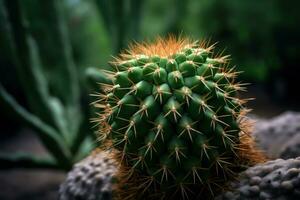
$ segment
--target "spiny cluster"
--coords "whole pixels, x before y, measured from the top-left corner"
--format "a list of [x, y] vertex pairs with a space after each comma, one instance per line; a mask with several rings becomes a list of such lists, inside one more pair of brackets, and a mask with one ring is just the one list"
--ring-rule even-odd
[[241, 127], [239, 122], [245, 101], [236, 97], [237, 92], [244, 89], [244, 85], [235, 81], [238, 73], [228, 66], [228, 56], [213, 56], [213, 46], [209, 46], [205, 43], [193, 42], [170, 37], [166, 40], [159, 39], [153, 44], [133, 45], [130, 50], [123, 54], [112, 63], [116, 71], [106, 71], [107, 75], [112, 79], [113, 85], [102, 84], [105, 93], [101, 95], [95, 106], [100, 107], [103, 111], [100, 115], [101, 132], [100, 139], [109, 146], [119, 150], [120, 154], [119, 158], [126, 167], [128, 178], [135, 173], [141, 174], [146, 180], [142, 187], [147, 187], [154, 184], [163, 192], [178, 191], [182, 194], [183, 198], [189, 198], [189, 185], [209, 185], [219, 178], [224, 180], [233, 173], [235, 161], [238, 157], [237, 153], [240, 140]]

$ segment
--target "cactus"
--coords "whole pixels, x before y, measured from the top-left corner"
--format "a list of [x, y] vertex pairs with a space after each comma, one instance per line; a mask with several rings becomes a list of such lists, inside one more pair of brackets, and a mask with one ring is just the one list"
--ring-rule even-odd
[[160, 38], [153, 44], [140, 44], [132, 45], [130, 49], [111, 63], [116, 71], [106, 71], [108, 77], [113, 80], [113, 84], [102, 84], [104, 93], [99, 95], [99, 100], [94, 104], [101, 109], [100, 117], [96, 121], [100, 122], [100, 138], [103, 142], [103, 148], [113, 148], [119, 151], [116, 159], [122, 163], [117, 176], [120, 182], [117, 194], [121, 199], [142, 198], [173, 198], [179, 193], [183, 199], [195, 198], [200, 194], [200, 190], [208, 189], [213, 195], [215, 186], [228, 179], [239, 169], [241, 162], [248, 164], [261, 160], [261, 155], [255, 150], [245, 151], [245, 146], [252, 144], [247, 134], [249, 125], [243, 116], [246, 111], [243, 105], [247, 101], [237, 98], [237, 91], [245, 91], [244, 84], [235, 82], [238, 73], [228, 66], [228, 56], [214, 56], [212, 52], [215, 45], [210, 46], [205, 42], [192, 41], [185, 39], [170, 37], [165, 40]]

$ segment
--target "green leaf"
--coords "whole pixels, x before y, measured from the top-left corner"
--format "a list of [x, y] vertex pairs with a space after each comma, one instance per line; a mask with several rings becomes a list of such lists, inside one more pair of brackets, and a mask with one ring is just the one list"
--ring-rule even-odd
[[28, 103], [31, 111], [36, 115], [40, 117], [43, 121], [59, 130], [59, 126], [53, 120], [57, 118], [51, 109], [48, 103], [48, 99], [51, 97], [48, 90], [48, 83], [44, 73], [41, 69], [41, 65], [38, 52], [37, 46], [35, 42], [32, 37], [28, 34], [28, 30], [25, 21], [23, 11], [20, 4], [21, 1], [4, 1], [5, 3], [3, 7], [6, 14], [5, 23], [7, 27], [7, 33], [11, 39], [10, 41], [13, 53], [17, 74]]
[[100, 70], [94, 67], [90, 67], [85, 70], [85, 79], [86, 79], [88, 83], [93, 84], [97, 84], [101, 83], [108, 84], [112, 84], [112, 80], [110, 79]]
[[48, 156], [48, 157], [42, 156], [44, 157], [40, 157], [26, 153], [20, 152], [11, 154], [5, 153], [0, 153], [0, 168], [1, 170], [5, 169], [22, 168], [36, 168], [59, 169], [59, 165], [58, 164], [53, 158]]
[[49, 0], [45, 1], [21, 1], [20, 6], [26, 15], [22, 16], [28, 21], [28, 32], [34, 39], [37, 43], [40, 58], [42, 65], [42, 71], [47, 73], [47, 77], [49, 88], [51, 88], [51, 93], [61, 101], [63, 105], [71, 104], [77, 105], [79, 101], [79, 81], [77, 72], [72, 55], [72, 48], [70, 44], [68, 29], [65, 19], [65, 15], [63, 11], [64, 7], [64, 2], [60, 0]]
[[35, 130], [38, 135], [45, 146], [49, 151], [58, 161], [64, 168], [68, 168], [71, 166], [70, 159], [70, 152], [66, 147], [68, 146], [64, 142], [63, 138], [51, 127], [46, 124], [37, 117], [27, 111], [14, 100], [12, 96], [7, 93], [0, 83], [0, 102], [4, 103], [5, 107], [11, 112], [21, 119], [22, 121]]

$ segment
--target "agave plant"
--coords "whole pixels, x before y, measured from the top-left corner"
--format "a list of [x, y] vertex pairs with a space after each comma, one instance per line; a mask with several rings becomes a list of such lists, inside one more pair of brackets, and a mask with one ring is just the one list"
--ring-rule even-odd
[[[28, 110], [22, 106], [0, 85], [0, 101], [3, 107], [13, 114], [17, 118], [26, 125], [33, 129], [50, 154], [50, 157], [38, 157], [23, 152], [10, 154], [0, 153], [0, 168], [4, 169], [13, 167], [30, 168], [34, 168], [38, 167], [45, 168], [69, 169], [75, 161], [81, 158], [89, 152], [93, 145], [88, 120], [88, 105], [82, 106], [80, 100], [81, 90], [79, 83], [79, 79], [75, 65], [72, 58], [68, 34], [63, 16], [61, 2], [57, 0], [52, 0], [44, 2], [36, 1], [38, 8], [45, 11], [43, 18], [36, 19], [39, 23], [46, 24], [51, 34], [50, 40], [45, 47], [34, 38], [32, 34], [32, 27], [26, 23], [27, 16], [24, 10], [24, 4], [20, 1], [8, 1], [0, 0], [0, 16], [2, 32], [9, 44], [18, 76], [28, 104]], [[45, 58], [51, 59], [51, 66], [46, 66]], [[91, 78], [96, 82], [97, 76], [97, 71]]]

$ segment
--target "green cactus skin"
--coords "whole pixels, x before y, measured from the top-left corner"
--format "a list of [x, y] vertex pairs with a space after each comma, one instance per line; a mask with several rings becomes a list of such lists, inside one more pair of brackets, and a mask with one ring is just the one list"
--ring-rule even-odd
[[[197, 42], [188, 42], [184, 40], [175, 41], [172, 38], [166, 41], [159, 40], [156, 44], [145, 46], [136, 46], [137, 50], [132, 50], [113, 63], [116, 71], [107, 73], [112, 79], [113, 85], [103, 85], [106, 93], [101, 95], [99, 107], [104, 108], [101, 120], [101, 136], [104, 141], [111, 141], [112, 147], [119, 150], [130, 172], [135, 172], [151, 179], [157, 184], [162, 192], [172, 191], [179, 187], [183, 198], [188, 198], [188, 189], [185, 190], [186, 186], [193, 185], [209, 185], [217, 176], [225, 180], [233, 173], [234, 163], [237, 158], [237, 146], [240, 140], [239, 134], [240, 130], [239, 122], [240, 114], [243, 109], [243, 100], [238, 99], [236, 95], [237, 91], [244, 90], [243, 85], [234, 81], [238, 73], [228, 67], [227, 56], [214, 58], [212, 53], [213, 47], [205, 47]], [[169, 45], [170, 49], [162, 45]]]

